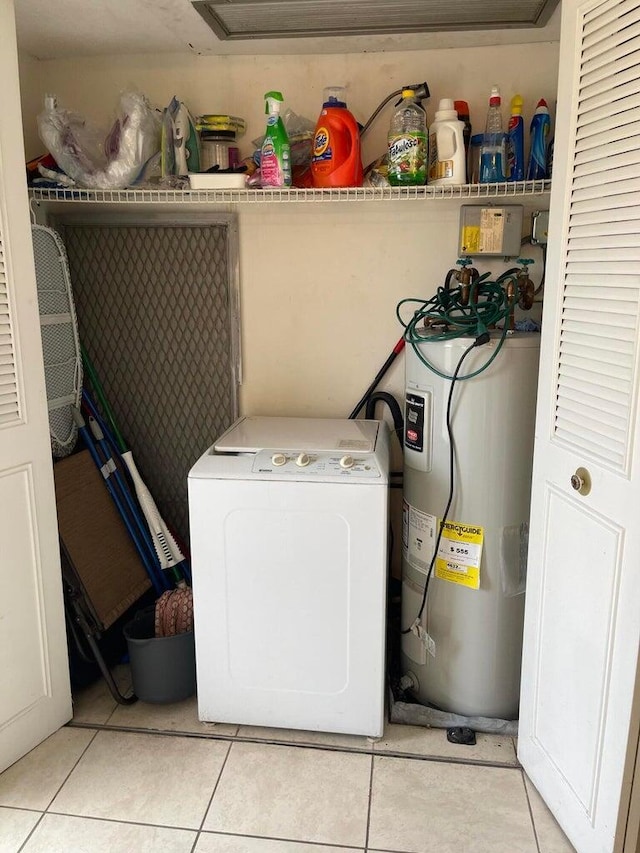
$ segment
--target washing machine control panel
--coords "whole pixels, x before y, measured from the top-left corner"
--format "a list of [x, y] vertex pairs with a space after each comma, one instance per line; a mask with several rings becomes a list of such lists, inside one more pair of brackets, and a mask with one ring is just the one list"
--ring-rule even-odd
[[265, 450], [256, 452], [252, 468], [253, 473], [281, 475], [293, 475], [314, 478], [338, 477], [343, 478], [355, 477], [376, 478], [380, 477], [380, 472], [373, 454], [353, 455], [347, 451], [315, 451], [295, 449], [285, 450]]

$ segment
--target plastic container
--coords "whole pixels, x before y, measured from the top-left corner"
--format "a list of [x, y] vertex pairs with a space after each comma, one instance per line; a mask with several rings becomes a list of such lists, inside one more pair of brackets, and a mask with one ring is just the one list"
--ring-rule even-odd
[[392, 117], [388, 137], [388, 181], [393, 186], [412, 186], [425, 184], [427, 175], [427, 144], [426, 113], [420, 104], [416, 101], [414, 89], [405, 89], [402, 93], [402, 101]]
[[155, 638], [155, 605], [136, 613], [134, 618], [124, 628], [130, 660], [133, 689], [140, 700], [151, 703], [162, 704], [181, 701], [193, 695], [196, 689], [195, 648], [193, 631], [167, 637]]
[[493, 183], [505, 181], [506, 146], [504, 129], [501, 110], [501, 99], [498, 87], [494, 86], [491, 91], [484, 138], [481, 152], [480, 183]]
[[530, 152], [527, 171], [527, 180], [545, 179], [547, 175], [547, 150], [550, 127], [550, 117], [548, 108], [545, 99], [539, 99], [530, 127]]
[[246, 130], [246, 123], [244, 119], [236, 116], [221, 114], [205, 114], [196, 118], [196, 127], [198, 131], [208, 130], [209, 131], [232, 131], [236, 138], [242, 136]]
[[553, 138], [549, 143], [547, 149], [547, 178], [552, 179], [553, 167], [554, 145]]
[[507, 157], [508, 163], [508, 180], [513, 181], [520, 181], [524, 180], [525, 169], [524, 158], [524, 125], [522, 114], [523, 98], [519, 95], [515, 95], [511, 100], [511, 114], [508, 127]]
[[463, 122], [464, 126], [463, 136], [465, 152], [465, 161], [467, 164], [466, 181], [470, 182], [470, 174], [468, 169], [470, 145], [470, 142], [472, 134], [472, 126], [470, 122], [470, 116], [468, 104], [467, 102], [460, 100], [454, 100], [454, 106], [459, 120]]
[[197, 190], [220, 189], [226, 189], [230, 188], [243, 189], [246, 187], [247, 179], [247, 172], [234, 172], [230, 171], [222, 172], [218, 171], [209, 173], [189, 173], [189, 180], [191, 189]]
[[290, 146], [287, 133], [280, 115], [280, 111], [283, 100], [282, 93], [275, 91], [265, 93], [265, 112], [268, 116], [265, 136], [261, 148], [260, 170], [261, 174], [260, 182], [262, 187], [290, 187], [292, 182]]
[[468, 179], [470, 184], [476, 184], [480, 182], [480, 174], [481, 152], [484, 139], [484, 134], [476, 134], [471, 137], [470, 143], [468, 165]]
[[324, 100], [322, 109], [316, 125], [313, 144], [311, 170], [313, 186], [317, 188], [342, 187], [362, 187], [363, 177], [359, 127], [354, 117], [347, 108], [344, 87], [327, 87], [324, 91]]
[[439, 103], [439, 108], [429, 129], [429, 156], [428, 183], [434, 185], [461, 185], [466, 183], [466, 163], [464, 143], [464, 124], [458, 117], [453, 100], [443, 98]]
[[223, 170], [231, 169], [239, 164], [239, 151], [235, 144], [236, 136], [233, 131], [210, 131], [202, 130], [200, 134], [200, 166], [203, 173], [214, 167]]

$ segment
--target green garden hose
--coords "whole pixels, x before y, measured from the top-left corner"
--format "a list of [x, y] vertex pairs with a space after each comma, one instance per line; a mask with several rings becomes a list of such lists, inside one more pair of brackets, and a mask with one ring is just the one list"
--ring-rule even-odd
[[[487, 273], [468, 285], [454, 288], [439, 287], [435, 295], [428, 300], [406, 298], [397, 303], [396, 316], [404, 328], [404, 339], [413, 349], [420, 361], [435, 374], [446, 379], [453, 378], [432, 365], [421, 350], [420, 344], [440, 342], [462, 337], [478, 338], [500, 322], [504, 321], [499, 341], [489, 358], [481, 367], [469, 373], [457, 376], [458, 380], [471, 379], [487, 369], [499, 353], [506, 338], [509, 328], [508, 318], [516, 302], [516, 297], [509, 298], [503, 286], [510, 279], [515, 282], [514, 276], [504, 274], [495, 282], [486, 280], [489, 274]], [[402, 318], [402, 310], [407, 304], [418, 305], [409, 321], [405, 323]], [[419, 324], [428, 329], [426, 333], [418, 329]]]

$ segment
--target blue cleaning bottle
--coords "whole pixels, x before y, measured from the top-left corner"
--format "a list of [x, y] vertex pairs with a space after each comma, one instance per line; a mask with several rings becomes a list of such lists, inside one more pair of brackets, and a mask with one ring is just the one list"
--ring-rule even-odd
[[515, 95], [511, 100], [511, 114], [508, 126], [507, 155], [509, 171], [508, 170], [508, 181], [520, 181], [524, 180], [524, 124], [522, 114], [523, 98], [519, 95]]
[[545, 100], [540, 98], [530, 125], [531, 145], [526, 178], [530, 180], [538, 180], [547, 178], [547, 148], [550, 129], [550, 117], [548, 108]]

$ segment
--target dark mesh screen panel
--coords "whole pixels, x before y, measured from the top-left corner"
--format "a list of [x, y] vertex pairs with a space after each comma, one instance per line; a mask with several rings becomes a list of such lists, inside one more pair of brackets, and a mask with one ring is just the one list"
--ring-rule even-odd
[[112, 224], [73, 221], [55, 223], [66, 244], [79, 325], [80, 338], [96, 368], [121, 431], [165, 520], [186, 541], [188, 534], [187, 473], [198, 457], [237, 416], [234, 329], [235, 320], [228, 224]]

